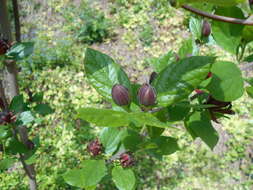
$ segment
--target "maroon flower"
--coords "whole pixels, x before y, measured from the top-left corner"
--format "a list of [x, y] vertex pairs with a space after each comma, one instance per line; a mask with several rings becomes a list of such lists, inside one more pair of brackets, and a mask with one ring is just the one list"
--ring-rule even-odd
[[135, 161], [132, 154], [128, 152], [129, 153], [122, 153], [120, 156], [120, 162], [123, 168], [124, 167], [129, 167], [134, 165]]
[[8, 112], [4, 111], [5, 112], [0, 112], [0, 124], [4, 125], [7, 124], [14, 122], [16, 118], [15, 117], [12, 112]]
[[96, 156], [101, 154], [102, 152], [102, 145], [99, 141], [98, 139], [92, 141], [88, 144], [87, 148], [88, 152], [93, 156]]
[[209, 96], [207, 101], [206, 104], [210, 104], [215, 106], [208, 108], [209, 111], [211, 116], [211, 119], [217, 123], [220, 123], [217, 121], [217, 117], [215, 113], [225, 114], [229, 114], [232, 115], [236, 113], [232, 110], [232, 106], [231, 102], [225, 102], [214, 99], [212, 96]]
[[0, 55], [4, 55], [11, 47], [11, 44], [7, 41], [9, 40], [1, 39], [0, 40]]
[[146, 106], [150, 106], [155, 105], [156, 101], [156, 94], [155, 90], [151, 85], [147, 84], [143, 84], [139, 90], [138, 93], [138, 97], [140, 104]]
[[112, 96], [112, 98], [117, 105], [122, 106], [129, 105], [130, 103], [130, 97], [128, 89], [122, 85], [118, 84], [117, 84], [115, 85], [114, 85], [111, 92]]

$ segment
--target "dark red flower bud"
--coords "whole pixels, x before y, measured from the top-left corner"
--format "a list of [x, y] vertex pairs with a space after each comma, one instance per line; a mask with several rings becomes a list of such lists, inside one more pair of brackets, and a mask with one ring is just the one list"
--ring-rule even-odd
[[140, 104], [146, 106], [150, 106], [155, 105], [156, 101], [156, 94], [155, 90], [151, 85], [147, 84], [143, 84], [139, 90], [138, 93], [138, 97]]
[[249, 4], [252, 5], [253, 5], [253, 0], [249, 0]]
[[152, 83], [157, 76], [158, 74], [156, 72], [152, 72], [150, 76], [149, 83], [150, 85]]
[[117, 105], [122, 106], [129, 105], [130, 103], [130, 95], [128, 89], [122, 85], [117, 84], [113, 86], [111, 94], [112, 94], [112, 98]]
[[207, 37], [211, 34], [211, 26], [209, 22], [205, 20], [204, 21], [202, 27], [202, 36]]
[[98, 139], [92, 141], [88, 144], [87, 148], [88, 152], [93, 156], [96, 156], [101, 154], [102, 152], [102, 145], [99, 141]]
[[203, 94], [204, 92], [204, 91], [199, 89], [195, 89], [195, 92], [198, 94]]
[[212, 77], [212, 72], [209, 72], [206, 78], [207, 79], [211, 77]]
[[132, 154], [130, 153], [122, 153], [120, 156], [120, 162], [122, 167], [129, 167], [133, 165], [134, 165], [135, 161]]
[[219, 107], [225, 107], [231, 105], [231, 102], [225, 102], [214, 99], [212, 96], [209, 96], [208, 101], [207, 99], [207, 104], [211, 104], [216, 106]]
[[11, 45], [7, 40], [1, 39], [0, 40], [0, 55], [4, 55], [11, 47]]

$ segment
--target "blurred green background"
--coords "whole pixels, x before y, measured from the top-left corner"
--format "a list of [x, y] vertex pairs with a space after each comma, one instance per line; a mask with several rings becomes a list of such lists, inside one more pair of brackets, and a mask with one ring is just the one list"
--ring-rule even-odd
[[[61, 176], [67, 169], [76, 167], [81, 161], [88, 157], [86, 150], [87, 142], [95, 137], [100, 129], [87, 123], [75, 119], [75, 110], [83, 106], [105, 107], [105, 103], [99, 95], [87, 84], [83, 67], [83, 59], [85, 48], [90, 46], [103, 52], [114, 58], [116, 62], [122, 65], [132, 81], [145, 82], [152, 71], [150, 63], [152, 57], [158, 57], [170, 50], [177, 51], [184, 40], [190, 36], [188, 29], [189, 13], [179, 9], [175, 9], [170, 6], [167, 0], [46, 0], [19, 0], [22, 28], [22, 41], [35, 41], [35, 52], [31, 57], [19, 63], [20, 70], [19, 81], [23, 93], [29, 90], [33, 92], [44, 92], [44, 99], [55, 109], [55, 113], [43, 119], [40, 123], [30, 129], [33, 136], [40, 136], [41, 146], [36, 154], [37, 158], [36, 167], [38, 175], [39, 190], [60, 190], [79, 189], [66, 184]], [[222, 120], [220, 125], [215, 126], [220, 134], [220, 141], [213, 153], [208, 147], [198, 140], [193, 142], [190, 136], [183, 131], [171, 135], [179, 137], [179, 144], [182, 150], [160, 160], [145, 156], [139, 158], [135, 168], [138, 181], [138, 190], [253, 190], [253, 101], [246, 94], [232, 105], [237, 113], [229, 119]], [[0, 190], [27, 190], [27, 180], [20, 163], [16, 163], [13, 167], [6, 172], [0, 172]], [[236, 59], [220, 49], [206, 47], [205, 51], [218, 54], [229, 60]], [[116, 189], [113, 184], [104, 183], [97, 189], [106, 190], [112, 190]], [[253, 45], [247, 51], [252, 51]]]

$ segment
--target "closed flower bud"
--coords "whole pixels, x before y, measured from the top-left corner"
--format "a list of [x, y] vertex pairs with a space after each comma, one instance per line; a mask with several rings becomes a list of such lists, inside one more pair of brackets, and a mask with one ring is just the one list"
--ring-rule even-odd
[[117, 105], [122, 106], [129, 105], [130, 103], [130, 97], [128, 89], [122, 85], [117, 84], [113, 86], [111, 94], [112, 94], [112, 98]]
[[88, 144], [87, 148], [88, 152], [93, 156], [96, 156], [101, 154], [102, 152], [102, 146], [98, 139], [92, 141]]
[[134, 165], [135, 161], [132, 154], [130, 153], [122, 153], [120, 156], [120, 163], [122, 167], [129, 167], [133, 165]]
[[5, 112], [0, 112], [0, 124], [7, 124], [15, 121], [15, 116], [14, 118], [13, 113], [4, 111]]
[[140, 89], [139, 88], [138, 95], [139, 103], [142, 105], [146, 106], [150, 106], [155, 105], [156, 101], [156, 94], [155, 90], [151, 85], [147, 84], [143, 84]]
[[207, 37], [211, 34], [211, 26], [209, 22], [205, 20], [204, 21], [202, 27], [202, 36]]

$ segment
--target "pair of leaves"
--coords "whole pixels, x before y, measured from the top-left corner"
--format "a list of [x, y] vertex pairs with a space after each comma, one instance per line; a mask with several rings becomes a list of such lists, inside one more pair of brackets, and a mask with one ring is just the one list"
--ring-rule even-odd
[[[70, 185], [90, 190], [91, 189], [95, 189], [97, 185], [102, 179], [104, 177], [107, 175], [107, 169], [104, 160], [87, 160], [82, 163], [82, 168], [80, 169], [74, 169], [70, 170], [63, 175], [64, 180]], [[112, 169], [112, 179], [119, 190], [134, 190], [135, 188], [136, 181], [135, 176], [132, 170], [130, 169], [123, 169], [123, 168], [119, 166], [117, 166]]]
[[[155, 80], [153, 84], [157, 91], [158, 95], [157, 101], [159, 106], [165, 106], [170, 105], [179, 101], [187, 97], [205, 78], [210, 69], [211, 64], [216, 60], [213, 57], [195, 56], [183, 59], [181, 61], [174, 64], [168, 64], [165, 68], [165, 64], [170, 62], [171, 54], [167, 56], [166, 55], [160, 64], [162, 68], [157, 68], [157, 70], [162, 70], [158, 76]], [[90, 83], [105, 99], [112, 101], [111, 96], [111, 90], [114, 84], [122, 84], [129, 89], [133, 97], [132, 89], [131, 85], [127, 76], [125, 72], [108, 56], [95, 50], [88, 48], [86, 52], [85, 60], [84, 61], [86, 73]], [[182, 50], [182, 54], [186, 53]], [[190, 40], [191, 44], [193, 42]]]

